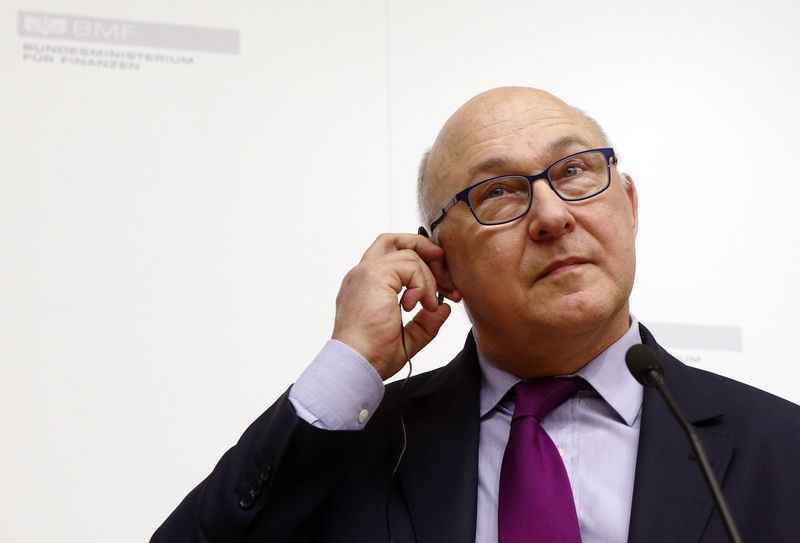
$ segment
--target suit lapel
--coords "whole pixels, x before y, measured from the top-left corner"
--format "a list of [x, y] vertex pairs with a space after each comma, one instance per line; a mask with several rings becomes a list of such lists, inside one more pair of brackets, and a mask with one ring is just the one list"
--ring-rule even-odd
[[[687, 439], [680, 427], [654, 389], [645, 389], [628, 543], [696, 543], [700, 540], [714, 508], [713, 501]], [[640, 330], [643, 342], [656, 349], [660, 356], [664, 367], [665, 380], [676, 400], [702, 441], [718, 480], [722, 483], [733, 452], [733, 444], [728, 436], [718, 433], [715, 428], [724, 412], [711, 395], [699, 385], [690, 370], [657, 345], [649, 332], [643, 326]]]
[[403, 408], [407, 437], [407, 449], [399, 470], [399, 477], [408, 506], [418, 543], [473, 543], [475, 538], [478, 476], [479, 406], [480, 374], [474, 342], [471, 333], [465, 347], [458, 357], [421, 388], [410, 394]]

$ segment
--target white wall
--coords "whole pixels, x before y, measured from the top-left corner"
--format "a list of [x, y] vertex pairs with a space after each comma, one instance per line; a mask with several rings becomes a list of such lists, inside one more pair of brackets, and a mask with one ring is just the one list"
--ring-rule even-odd
[[[636, 180], [640, 198], [639, 268], [632, 310], [684, 359], [800, 402], [793, 340], [800, 250], [796, 220], [800, 72], [796, 59], [800, 10], [795, 2], [635, 2], [440, 1], [170, 2], [107, 3], [94, 0], [19, 0], [1, 7], [0, 168], [0, 423], [4, 436], [0, 462], [1, 541], [144, 541], [250, 422], [286, 388], [329, 336], [338, 281], [379, 231], [415, 231], [414, 181], [418, 158], [458, 104], [482, 89], [507, 84], [538, 85], [587, 110], [605, 126], [626, 169]], [[19, 11], [226, 29], [239, 34], [239, 54], [180, 50], [116, 42], [94, 43], [19, 35]], [[138, 70], [98, 67], [24, 56], [32, 44], [182, 56], [191, 64], [142, 60]], [[415, 372], [442, 364], [458, 350], [469, 324], [458, 311], [437, 342], [416, 358]], [[741, 347], [714, 348], [704, 330], [721, 330], [741, 339]], [[701, 346], [681, 343], [680, 324]]]

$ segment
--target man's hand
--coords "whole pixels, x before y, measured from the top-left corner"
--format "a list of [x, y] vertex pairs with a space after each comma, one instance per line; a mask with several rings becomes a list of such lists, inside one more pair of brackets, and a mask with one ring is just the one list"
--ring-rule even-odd
[[443, 295], [454, 302], [460, 301], [461, 297], [446, 270], [443, 249], [424, 236], [409, 234], [381, 234], [366, 251], [359, 264], [344, 277], [336, 302], [336, 316], [332, 338], [346, 344], [366, 358], [384, 380], [398, 372], [406, 362], [401, 339], [401, 319], [397, 297], [405, 286], [400, 303], [405, 311], [410, 311], [419, 303], [422, 307], [405, 327], [405, 337], [408, 354], [411, 358], [431, 341], [451, 312], [448, 304], [439, 305], [436, 294], [437, 290]]

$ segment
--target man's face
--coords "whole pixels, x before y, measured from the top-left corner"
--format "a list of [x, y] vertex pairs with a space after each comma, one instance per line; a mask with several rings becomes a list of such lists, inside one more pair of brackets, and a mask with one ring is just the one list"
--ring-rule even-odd
[[[541, 340], [543, 346], [555, 338], [589, 334], [604, 348], [625, 332], [628, 320], [628, 299], [632, 288], [635, 265], [634, 241], [637, 228], [636, 194], [632, 184], [626, 186], [623, 178], [613, 166], [611, 186], [604, 192], [585, 201], [568, 203], [560, 200], [543, 179], [534, 183], [532, 207], [527, 216], [506, 225], [484, 226], [478, 223], [464, 204], [455, 206], [440, 225], [439, 240], [445, 251], [449, 272], [467, 307], [480, 346], [497, 358], [511, 357], [529, 352], [529, 343]], [[477, 97], [460, 109], [444, 127], [431, 153], [436, 203], [443, 203], [461, 189], [488, 178], [506, 174], [537, 174], [565, 155], [588, 149], [607, 146], [594, 126], [578, 113], [550, 95], [528, 89], [499, 89]]]

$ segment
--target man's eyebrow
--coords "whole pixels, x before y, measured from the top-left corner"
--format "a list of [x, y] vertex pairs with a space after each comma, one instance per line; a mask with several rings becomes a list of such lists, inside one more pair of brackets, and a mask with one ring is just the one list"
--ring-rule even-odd
[[559, 151], [563, 151], [565, 148], [573, 146], [579, 146], [588, 150], [592, 148], [590, 143], [582, 137], [574, 135], [569, 135], [561, 138], [550, 144], [546, 147], [546, 154], [554, 154]]
[[510, 157], [504, 156], [496, 156], [494, 157], [490, 157], [480, 162], [469, 169], [468, 174], [470, 180], [474, 179], [477, 174], [484, 171], [501, 170], [508, 170], [514, 162]]
[[[592, 148], [590, 143], [582, 137], [574, 135], [569, 135], [561, 138], [547, 145], [544, 149], [544, 155], [553, 157], [553, 162], [562, 157], [565, 149], [575, 146], [587, 149]], [[488, 158], [480, 162], [469, 169], [468, 174], [470, 180], [474, 179], [479, 172], [503, 170], [508, 171], [514, 168], [517, 161], [506, 155], [501, 155]]]

